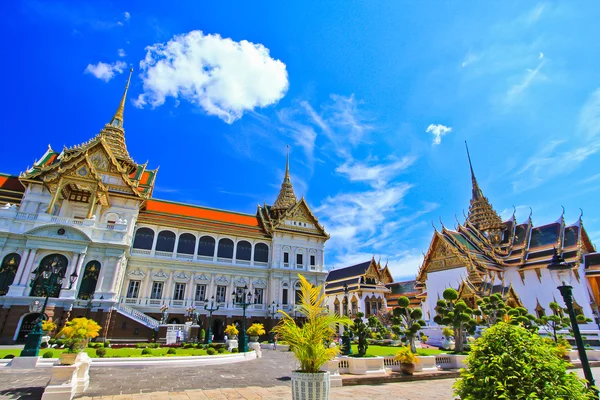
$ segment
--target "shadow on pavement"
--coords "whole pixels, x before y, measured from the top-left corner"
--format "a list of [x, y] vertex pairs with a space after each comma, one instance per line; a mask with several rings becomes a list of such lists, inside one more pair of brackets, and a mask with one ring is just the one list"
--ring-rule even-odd
[[41, 399], [45, 387], [26, 387], [22, 388], [13, 388], [5, 390], [0, 391], [0, 397], [3, 398], [19, 400], [37, 400]]

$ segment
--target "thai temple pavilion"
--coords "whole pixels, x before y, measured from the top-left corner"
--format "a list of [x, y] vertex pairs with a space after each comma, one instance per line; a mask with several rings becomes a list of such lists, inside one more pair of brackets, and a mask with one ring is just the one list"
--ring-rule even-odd
[[[507, 221], [502, 221], [478, 185], [467, 149], [472, 182], [472, 195], [468, 214], [464, 223], [458, 223], [454, 230], [443, 226], [441, 231], [436, 229], [417, 277], [417, 287], [422, 291], [424, 319], [432, 320], [435, 315], [436, 303], [446, 288], [451, 287], [459, 291], [462, 298], [473, 306], [478, 298], [493, 293], [501, 293], [509, 304], [523, 306], [536, 316], [552, 313], [547, 304], [553, 301], [563, 304], [562, 298], [547, 269], [555, 250], [559, 251], [568, 263], [573, 265], [574, 278], [572, 284], [576, 312], [597, 320], [597, 306], [599, 298], [600, 255], [596, 252], [582, 223], [581, 214], [577, 221], [568, 224], [561, 214], [556, 221], [534, 227], [531, 215], [524, 221], [517, 221], [514, 215]], [[596, 323], [591, 323], [581, 329], [598, 330]]]
[[[297, 198], [291, 183], [288, 158], [281, 190], [273, 205], [258, 206], [256, 214], [247, 214], [161, 200], [151, 197], [158, 172], [134, 161], [127, 149], [123, 125], [127, 86], [115, 114], [96, 136], [81, 145], [54, 151], [50, 146], [43, 156], [19, 176], [0, 175], [0, 343], [22, 342], [40, 316], [37, 306], [47, 293], [38, 274], [55, 266], [66, 278], [52, 289], [45, 317], [53, 319], [60, 327], [70, 318], [85, 316], [95, 319], [102, 326], [101, 337], [117, 340], [149, 340], [158, 332], [158, 339], [165, 338], [167, 329], [183, 330], [185, 339], [197, 337], [201, 327], [208, 331], [209, 323], [215, 340], [222, 339], [225, 325], [241, 322], [243, 311], [239, 303], [242, 290], [250, 294], [246, 316], [250, 322], [263, 322], [268, 330], [275, 324], [273, 307], [293, 311], [298, 297], [298, 273], [303, 273], [313, 284], [322, 284], [326, 276], [324, 265], [324, 245], [329, 237], [303, 198]], [[206, 309], [207, 301], [216, 309], [211, 320]]]

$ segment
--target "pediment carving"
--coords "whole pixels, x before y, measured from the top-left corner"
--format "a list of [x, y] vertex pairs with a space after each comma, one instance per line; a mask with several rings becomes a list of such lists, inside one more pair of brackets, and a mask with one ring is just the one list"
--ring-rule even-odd
[[211, 278], [204, 274], [200, 274], [202, 275], [198, 275], [195, 277], [195, 281], [208, 282], [209, 282]]
[[47, 225], [37, 228], [33, 229], [25, 234], [40, 237], [44, 237], [56, 239], [65, 239], [69, 240], [90, 242], [91, 240], [86, 234], [78, 230], [78, 229], [67, 226], [59, 225]]

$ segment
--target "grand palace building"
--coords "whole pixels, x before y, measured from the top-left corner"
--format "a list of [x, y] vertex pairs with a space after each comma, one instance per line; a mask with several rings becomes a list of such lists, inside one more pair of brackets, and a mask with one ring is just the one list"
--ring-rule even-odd
[[[280, 192], [273, 205], [258, 206], [256, 214], [245, 214], [156, 199], [152, 197], [157, 171], [135, 162], [127, 151], [122, 118], [129, 81], [114, 117], [97, 135], [80, 145], [55, 151], [50, 147], [33, 166], [18, 176], [0, 175], [0, 343], [22, 342], [40, 315], [36, 305], [50, 295], [45, 315], [61, 325], [71, 318], [85, 316], [96, 320], [102, 327], [101, 337], [117, 340], [147, 340], [155, 337], [161, 323], [184, 324], [194, 312], [201, 327], [208, 329], [210, 313], [203, 307], [209, 303], [216, 308], [210, 322], [215, 340], [222, 338], [225, 325], [240, 322], [243, 312], [238, 294], [241, 288], [251, 295], [245, 313], [250, 322], [263, 322], [268, 330], [275, 321], [271, 318], [277, 308], [291, 311], [298, 297], [298, 273], [305, 275], [310, 282], [321, 285], [325, 281], [324, 246], [329, 237], [303, 198], [296, 198], [290, 178], [288, 159]], [[40, 278], [32, 279], [51, 268], [59, 268], [66, 279], [48, 290]]]

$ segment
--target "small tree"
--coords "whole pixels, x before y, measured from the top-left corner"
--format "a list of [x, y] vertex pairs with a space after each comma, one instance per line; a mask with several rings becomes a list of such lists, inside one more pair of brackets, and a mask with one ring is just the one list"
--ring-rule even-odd
[[509, 324], [514, 325], [520, 325], [527, 329], [533, 333], [538, 333], [539, 329], [536, 322], [537, 318], [528, 312], [527, 308], [521, 307], [516, 307], [508, 310], [507, 315], [507, 319]]
[[502, 297], [498, 292], [489, 296], [483, 298], [477, 301], [477, 304], [481, 313], [481, 316], [486, 326], [490, 327], [491, 326], [502, 320], [502, 319], [507, 312], [507, 307], [505, 303], [502, 299]]
[[443, 293], [443, 299], [438, 300], [436, 309], [438, 314], [434, 318], [434, 322], [451, 327], [454, 331], [455, 347], [455, 352], [462, 352], [464, 349], [464, 344], [467, 333], [474, 334], [477, 323], [473, 316], [474, 310], [467, 305], [464, 301], [458, 299], [458, 292], [452, 288], [447, 288]]
[[368, 346], [367, 338], [369, 337], [370, 333], [369, 329], [362, 319], [364, 315], [362, 312], [358, 312], [355, 318], [351, 327], [352, 332], [357, 336], [358, 340], [358, 356], [365, 356]]
[[554, 302], [550, 302], [548, 307], [552, 310], [553, 314], [548, 316], [543, 316], [537, 320], [538, 325], [547, 333], [550, 335], [555, 343], [558, 343], [562, 336], [563, 335], [558, 334], [558, 331], [569, 328], [571, 326], [569, 317], [565, 315], [563, 310], [558, 303]]
[[85, 318], [75, 318], [72, 320], [67, 322], [61, 330], [56, 336], [58, 338], [65, 338], [68, 350], [68, 352], [77, 353], [86, 348], [89, 340], [98, 336], [101, 329], [101, 327], [93, 320]]
[[410, 301], [407, 297], [401, 296], [398, 300], [399, 307], [394, 309], [394, 316], [392, 319], [392, 331], [401, 336], [402, 340], [409, 343], [412, 352], [416, 354], [416, 348], [415, 341], [421, 328], [426, 325], [422, 318], [422, 310], [419, 308], [410, 309]]
[[574, 373], [566, 373], [567, 362], [557, 356], [555, 348], [546, 344], [542, 338], [521, 326], [500, 322], [485, 331], [482, 337], [475, 342], [466, 361], [468, 368], [460, 370], [460, 377], [454, 385], [455, 395], [464, 400], [507, 399], [558, 399], [581, 400], [593, 399], [593, 393], [586, 388], [584, 382]]

